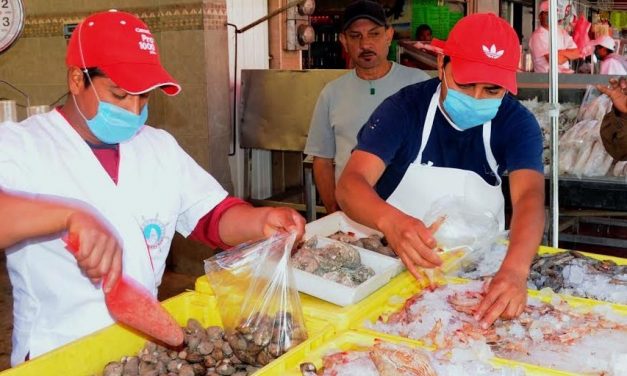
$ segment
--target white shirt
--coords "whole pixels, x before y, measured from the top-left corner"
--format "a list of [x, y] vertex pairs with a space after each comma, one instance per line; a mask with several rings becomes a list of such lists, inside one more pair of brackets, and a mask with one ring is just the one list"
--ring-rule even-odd
[[307, 141], [304, 154], [325, 158], [334, 159], [335, 165], [335, 179], [338, 179], [349, 158], [351, 153], [357, 142], [356, 136], [358, 132], [381, 102], [405, 86], [424, 81], [430, 78], [426, 73], [419, 69], [403, 66], [393, 62], [390, 71], [380, 79], [370, 81], [359, 78], [354, 70], [328, 83], [323, 89], [318, 98], [312, 117]]
[[[529, 46], [532, 54], [534, 68], [534, 72], [545, 73], [549, 72], [549, 61], [544, 57], [550, 53], [549, 47], [550, 41], [549, 34], [549, 30], [541, 26], [540, 25], [533, 33], [529, 42]], [[558, 39], [557, 37], [558, 50], [577, 48], [576, 44], [572, 38], [565, 30], [558, 26]], [[568, 61], [558, 66], [561, 72], [570, 70], [570, 65]]]
[[[36, 197], [53, 197], [64, 202], [77, 203], [98, 213], [117, 235], [123, 247], [123, 273], [133, 278], [156, 296], [174, 232], [189, 236], [200, 219], [227, 196], [226, 191], [186, 153], [168, 132], [146, 126], [129, 141], [120, 144], [120, 154], [118, 184], [114, 183], [86, 143], [57, 110], [33, 116], [19, 124], [9, 123], [0, 124], [0, 189], [12, 192], [21, 192]], [[12, 366], [22, 362], [28, 352], [32, 358], [113, 323], [107, 310], [102, 289], [94, 284], [83, 274], [61, 238], [63, 234], [55, 234], [47, 237], [26, 240], [7, 249], [7, 267], [13, 288], [14, 306], [13, 346], [11, 360]]]
[[627, 75], [627, 62], [624, 57], [616, 54], [617, 53], [612, 53], [605, 58], [600, 64], [600, 74], [613, 75]]

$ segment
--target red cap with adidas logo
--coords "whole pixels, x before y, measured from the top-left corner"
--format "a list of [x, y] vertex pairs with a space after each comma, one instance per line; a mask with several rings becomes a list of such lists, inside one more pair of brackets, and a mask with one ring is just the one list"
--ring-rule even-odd
[[452, 28], [446, 41], [434, 39], [432, 45], [442, 48], [444, 55], [450, 56], [452, 67], [452, 73], [456, 82], [461, 84], [484, 83], [491, 83], [505, 88], [513, 94], [517, 94], [517, 84], [516, 75], [520, 59], [520, 48], [518, 36], [512, 27], [504, 20], [491, 13], [477, 13], [463, 18]]
[[132, 94], [141, 94], [158, 87], [162, 89], [167, 95], [177, 95], [181, 90], [180, 86], [162, 66], [160, 60], [155, 40], [146, 24], [133, 14], [113, 10], [93, 14], [89, 16], [79, 24], [73, 32], [69, 43], [66, 58], [66, 65], [82, 68], [98, 68], [106, 74], [113, 82], [126, 91]]

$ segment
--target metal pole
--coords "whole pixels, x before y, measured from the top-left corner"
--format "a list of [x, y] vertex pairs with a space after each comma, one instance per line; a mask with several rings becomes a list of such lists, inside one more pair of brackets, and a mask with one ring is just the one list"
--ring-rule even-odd
[[549, 21], [550, 43], [549, 66], [550, 64], [549, 77], [549, 93], [551, 136], [551, 236], [551, 246], [557, 249], [559, 241], [559, 179], [558, 175], [559, 157], [559, 108], [558, 85], [558, 48], [557, 41], [558, 33], [557, 6], [557, 0], [549, 0]]

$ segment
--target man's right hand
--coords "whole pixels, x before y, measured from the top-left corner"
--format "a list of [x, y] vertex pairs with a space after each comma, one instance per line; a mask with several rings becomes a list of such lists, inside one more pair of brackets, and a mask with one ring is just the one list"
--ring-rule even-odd
[[596, 85], [597, 89], [603, 93], [609, 96], [613, 103], [615, 109], [624, 114], [627, 113], [627, 78], [621, 77], [620, 79], [612, 78], [609, 82], [609, 86]]
[[425, 226], [423, 222], [415, 218], [400, 212], [396, 212], [393, 218], [387, 218], [381, 222], [380, 228], [384, 234], [390, 246], [404, 263], [411, 274], [418, 279], [422, 278], [421, 274], [416, 267], [433, 268], [441, 265], [442, 261], [435, 251], [436, 243], [431, 230]]
[[85, 211], [75, 210], [68, 217], [66, 226], [68, 233], [78, 238], [79, 248], [75, 255], [79, 266], [85, 274], [92, 282], [96, 283], [104, 278], [103, 290], [108, 293], [120, 277], [122, 272], [122, 249], [115, 235], [98, 219]]

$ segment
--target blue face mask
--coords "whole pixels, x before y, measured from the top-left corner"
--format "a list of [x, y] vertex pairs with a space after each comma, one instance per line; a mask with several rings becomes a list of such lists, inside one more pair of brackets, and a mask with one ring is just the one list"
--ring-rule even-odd
[[[148, 105], [146, 104], [142, 109], [139, 115], [107, 102], [99, 100], [97, 113], [92, 119], [88, 119], [83, 115], [81, 110], [76, 106], [81, 116], [83, 117], [94, 136], [104, 143], [109, 144], [117, 144], [131, 139], [145, 124], [148, 114]], [[74, 96], [73, 97], [76, 104]]]
[[[483, 124], [488, 121], [492, 120], [496, 115], [501, 104], [503, 98], [493, 99], [476, 99], [459, 91], [452, 89], [447, 84], [447, 94], [443, 103], [444, 109], [452, 121], [462, 130], [466, 130]], [[443, 80], [446, 82], [446, 78]]]

